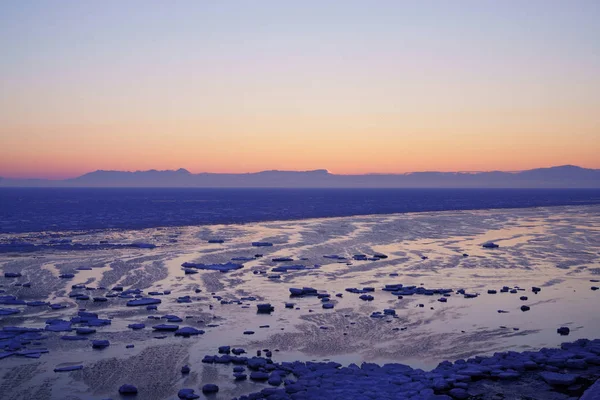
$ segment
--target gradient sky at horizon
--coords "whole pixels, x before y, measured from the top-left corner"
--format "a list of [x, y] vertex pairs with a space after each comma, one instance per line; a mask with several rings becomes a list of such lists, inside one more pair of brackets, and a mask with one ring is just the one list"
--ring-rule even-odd
[[193, 172], [250, 172], [269, 169], [303, 170], [325, 168], [336, 173], [402, 172], [426, 170], [455, 171], [511, 170], [568, 164], [600, 169], [600, 1], [488, 1], [297, 1], [80, 1], [18, 0], [0, 2], [0, 177], [67, 178], [98, 169], [132, 170], [185, 168]]

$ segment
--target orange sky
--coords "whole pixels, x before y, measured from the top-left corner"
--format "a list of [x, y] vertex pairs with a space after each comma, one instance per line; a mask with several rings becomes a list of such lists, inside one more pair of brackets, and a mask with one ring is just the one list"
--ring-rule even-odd
[[249, 172], [271, 169], [300, 170], [323, 168], [342, 174], [378, 172], [514, 170], [568, 164], [600, 169], [600, 36], [598, 3], [586, 1], [560, 2], [464, 2], [463, 8], [384, 1], [376, 10], [363, 2], [349, 1], [343, 9], [310, 1], [303, 4], [224, 2], [219, 5], [185, 1], [169, 8], [159, 2], [125, 3], [109, 1], [102, 6], [84, 1], [76, 8], [40, 0], [28, 7], [0, 4], [0, 47], [5, 61], [0, 64], [0, 176], [64, 178], [99, 169], [132, 170], [185, 168], [193, 172]]

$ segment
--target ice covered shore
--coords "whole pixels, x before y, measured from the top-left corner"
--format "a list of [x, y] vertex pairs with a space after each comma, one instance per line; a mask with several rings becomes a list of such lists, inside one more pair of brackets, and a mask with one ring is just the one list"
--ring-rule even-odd
[[[425, 371], [400, 364], [390, 364], [380, 365], [369, 363], [344, 367], [334, 362], [291, 362], [275, 363], [269, 359], [257, 357], [251, 358], [225, 355], [215, 358], [213, 362], [246, 365], [251, 372], [249, 377], [268, 381], [271, 386], [246, 396], [241, 396], [238, 400], [255, 399], [399, 399], [430, 400], [511, 398], [510, 393], [523, 386], [529, 386], [529, 390], [536, 390], [538, 399], [576, 398], [600, 377], [600, 339], [592, 340], [581, 339], [574, 342], [563, 343], [561, 348], [544, 348], [538, 351], [496, 353], [490, 357], [476, 357], [465, 360], [458, 360], [453, 363], [445, 361], [431, 371]], [[489, 393], [490, 382], [496, 382], [496, 393]], [[502, 392], [503, 387], [508, 393]]]

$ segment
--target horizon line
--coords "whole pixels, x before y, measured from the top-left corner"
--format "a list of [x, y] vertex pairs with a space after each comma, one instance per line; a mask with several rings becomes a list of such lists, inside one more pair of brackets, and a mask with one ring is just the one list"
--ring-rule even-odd
[[139, 170], [134, 170], [98, 169], [69, 177], [59, 178], [23, 177], [5, 176], [0, 173], [0, 179], [24, 180], [62, 181], [72, 179], [76, 179], [86, 175], [98, 172], [112, 172], [133, 173], [156, 172], [173, 172], [184, 171], [192, 175], [210, 174], [217, 175], [247, 175], [268, 172], [293, 172], [291, 173], [325, 172], [332, 175], [345, 176], [359, 176], [382, 175], [408, 175], [416, 173], [443, 173], [466, 174], [472, 174], [498, 172], [507, 173], [518, 173], [531, 170], [567, 167], [571, 167], [584, 169], [597, 170], [597, 168], [590, 168], [572, 164], [564, 164], [560, 165], [545, 166], [518, 170], [501, 170], [497, 169], [485, 170], [466, 170], [450, 171], [428, 170], [401, 172], [373, 172], [354, 174], [338, 174], [326, 168], [321, 168], [302, 170], [268, 169], [249, 172], [209, 172], [205, 171], [199, 172], [191, 172], [189, 169], [181, 167], [176, 169], [167, 169], [161, 170], [157, 169]]

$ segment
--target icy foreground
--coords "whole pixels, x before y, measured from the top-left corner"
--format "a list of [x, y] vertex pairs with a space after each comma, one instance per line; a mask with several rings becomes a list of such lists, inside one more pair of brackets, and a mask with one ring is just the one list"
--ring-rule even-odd
[[0, 242], [14, 249], [0, 254], [0, 399], [116, 399], [136, 395], [138, 399], [210, 398], [329, 399], [337, 398], [494, 399], [522, 398], [560, 400], [577, 398], [599, 377], [599, 343], [596, 339], [600, 330], [598, 303], [600, 272], [600, 207], [594, 206], [428, 213], [276, 222], [242, 225], [152, 229], [137, 231], [92, 231], [0, 235]]
[[[241, 396], [238, 400], [255, 399], [389, 399], [444, 400], [476, 398], [503, 398], [509, 394], [531, 395], [545, 399], [556, 399], [579, 395], [600, 376], [600, 339], [592, 341], [582, 339], [572, 343], [563, 343], [560, 349], [542, 349], [536, 352], [509, 352], [497, 353], [490, 357], [476, 357], [451, 363], [446, 361], [428, 372], [400, 364], [390, 364], [380, 365], [369, 363], [344, 367], [337, 363], [293, 362], [273, 363], [268, 359], [261, 358], [229, 357], [231, 363], [248, 365], [249, 370], [265, 373], [264, 379], [274, 386], [280, 386], [283, 380], [284, 388], [267, 388], [247, 396]], [[490, 389], [495, 382], [498, 393], [490, 393]], [[596, 389], [589, 390], [588, 395], [600, 393]], [[218, 363], [229, 363], [222, 356]], [[524, 381], [529, 387], [524, 390]]]

